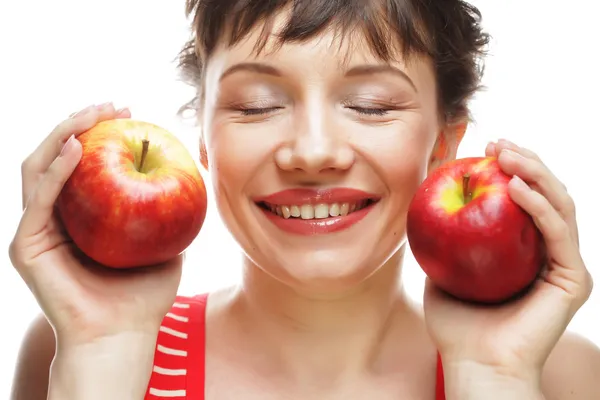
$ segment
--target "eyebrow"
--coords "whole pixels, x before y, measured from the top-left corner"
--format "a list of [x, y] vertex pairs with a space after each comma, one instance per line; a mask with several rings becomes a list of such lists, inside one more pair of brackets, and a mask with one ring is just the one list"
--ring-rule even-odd
[[384, 73], [395, 75], [400, 77], [408, 83], [418, 93], [416, 86], [412, 80], [405, 72], [398, 68], [388, 65], [360, 65], [352, 68], [346, 72], [345, 76], [350, 77], [366, 75], [381, 74], [386, 74]]
[[[389, 65], [370, 65], [366, 64], [356, 66], [348, 70], [345, 74], [346, 77], [352, 77], [377, 74], [392, 74], [400, 77], [408, 83], [418, 93], [416, 86], [410, 77], [402, 70]], [[236, 64], [225, 70], [219, 79], [220, 81], [233, 74], [241, 71], [245, 71], [277, 77], [281, 77], [283, 74], [276, 68], [267, 64], [252, 62], [245, 62]]]
[[281, 77], [282, 73], [276, 68], [266, 64], [260, 63], [247, 62], [243, 63], [236, 64], [226, 70], [221, 76], [219, 80], [220, 81], [233, 74], [242, 71], [254, 72], [255, 73], [269, 75], [277, 77]]

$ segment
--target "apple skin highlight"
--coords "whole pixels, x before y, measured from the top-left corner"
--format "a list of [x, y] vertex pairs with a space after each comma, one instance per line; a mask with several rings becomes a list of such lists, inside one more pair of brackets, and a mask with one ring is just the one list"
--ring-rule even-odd
[[545, 247], [543, 238], [530, 215], [512, 200], [508, 192], [508, 185], [511, 178], [502, 171], [496, 159], [491, 157], [470, 157], [452, 161], [432, 172], [419, 187], [410, 204], [407, 217], [407, 238], [413, 255], [424, 272], [438, 288], [461, 300], [476, 303], [503, 303], [525, 291], [537, 278], [545, 262]]
[[150, 123], [128, 119], [116, 119], [102, 122], [77, 137], [83, 148], [82, 158], [63, 188], [57, 202], [58, 212], [66, 231], [77, 247], [90, 258], [106, 267], [119, 268], [141, 267], [158, 264], [174, 258], [188, 247], [198, 234], [204, 222], [207, 208], [207, 196], [204, 182], [193, 159], [185, 147], [174, 135], [162, 128]]

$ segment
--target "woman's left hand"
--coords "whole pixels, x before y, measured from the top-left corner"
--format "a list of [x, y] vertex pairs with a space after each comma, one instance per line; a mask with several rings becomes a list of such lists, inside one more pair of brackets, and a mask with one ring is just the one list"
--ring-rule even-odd
[[445, 373], [464, 376], [480, 371], [487, 371], [494, 377], [511, 379], [538, 386], [543, 365], [575, 314], [590, 296], [592, 289], [592, 280], [580, 253], [574, 202], [564, 186], [535, 153], [505, 140], [490, 144], [486, 148], [486, 156], [497, 156], [502, 170], [513, 178], [509, 185], [510, 197], [532, 216], [545, 241], [548, 254], [548, 268], [527, 294], [519, 299], [500, 306], [478, 306], [457, 301], [439, 291], [428, 279], [424, 298], [425, 316], [429, 331], [442, 356]]

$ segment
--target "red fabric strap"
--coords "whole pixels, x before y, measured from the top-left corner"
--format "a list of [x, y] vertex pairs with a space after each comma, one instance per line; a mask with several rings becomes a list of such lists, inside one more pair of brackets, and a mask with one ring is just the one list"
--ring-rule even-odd
[[[157, 341], [153, 370], [146, 395], [144, 400], [204, 400], [205, 392], [205, 378], [206, 310], [208, 294], [203, 294], [192, 297], [178, 297], [174, 305], [163, 321]], [[438, 353], [437, 358], [435, 400], [445, 400], [443, 367], [441, 358]]]

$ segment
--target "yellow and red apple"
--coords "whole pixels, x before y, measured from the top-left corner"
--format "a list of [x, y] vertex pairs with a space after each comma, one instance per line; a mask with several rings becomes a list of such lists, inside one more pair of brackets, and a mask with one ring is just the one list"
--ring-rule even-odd
[[82, 143], [83, 156], [59, 196], [57, 204], [60, 217], [68, 234], [78, 248], [92, 259], [105, 266], [115, 268], [127, 268], [154, 265], [174, 258], [188, 247], [200, 231], [206, 215], [207, 199], [205, 184], [193, 158], [181, 142], [167, 130], [150, 123], [128, 119], [116, 119], [101, 122], [76, 138]]
[[449, 162], [431, 173], [420, 186], [410, 204], [407, 219], [407, 238], [414, 257], [425, 273], [438, 288], [461, 300], [479, 303], [498, 303], [506, 301], [524, 292], [538, 276], [545, 260], [545, 248], [543, 239], [532, 218], [509, 196], [508, 185], [511, 178], [502, 171], [496, 159], [491, 157], [470, 157]]

